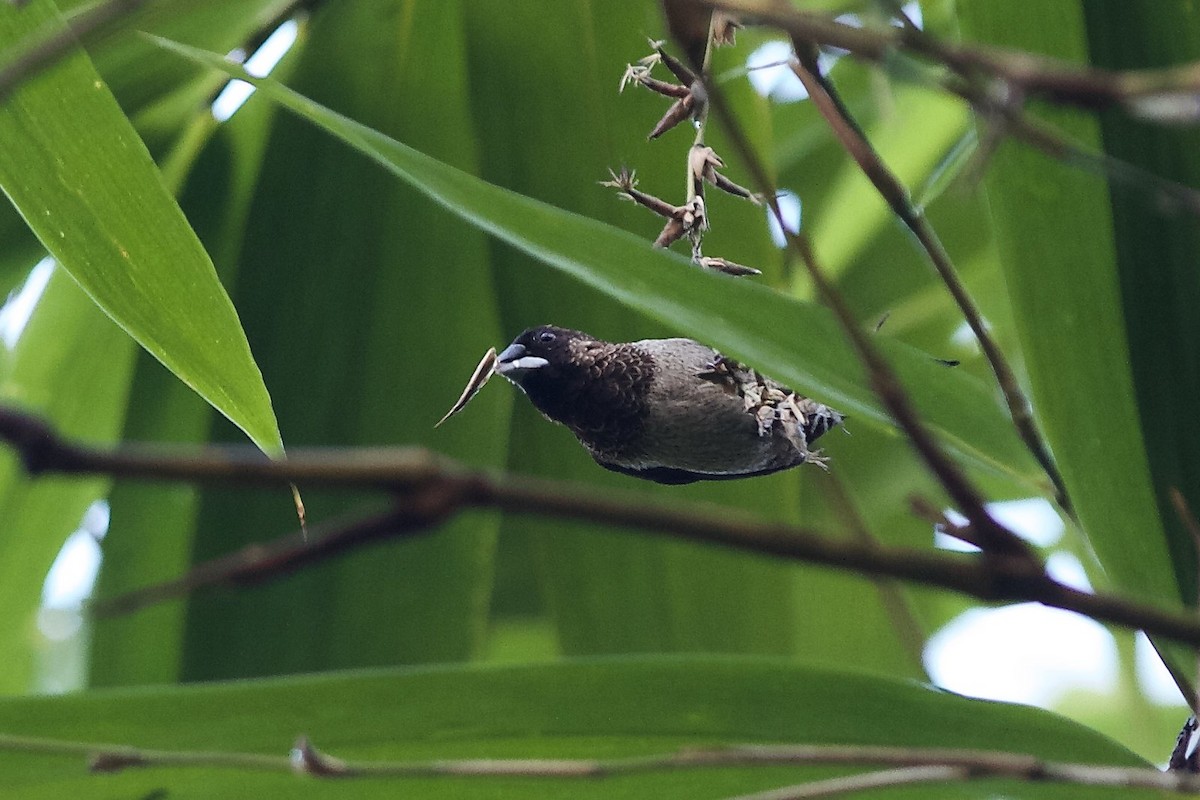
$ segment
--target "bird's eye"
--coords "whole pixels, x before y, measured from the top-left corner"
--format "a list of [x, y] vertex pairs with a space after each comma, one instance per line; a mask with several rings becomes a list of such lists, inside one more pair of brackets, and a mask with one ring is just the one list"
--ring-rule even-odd
[[538, 333], [537, 338], [538, 342], [543, 343], [549, 343], [554, 341], [556, 337], [554, 333], [550, 331], [542, 331]]

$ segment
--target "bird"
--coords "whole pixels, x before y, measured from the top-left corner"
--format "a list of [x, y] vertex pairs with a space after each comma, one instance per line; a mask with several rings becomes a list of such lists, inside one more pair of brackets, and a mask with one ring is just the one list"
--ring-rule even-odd
[[494, 371], [518, 387], [545, 417], [568, 428], [600, 466], [619, 473], [664, 484], [685, 484], [703, 480], [726, 480], [766, 475], [810, 462], [827, 470], [827, 459], [810, 446], [822, 435], [844, 421], [844, 415], [823, 404], [800, 395], [704, 344], [688, 338], [648, 339], [625, 343], [606, 342], [581, 331], [543, 324], [524, 331], [496, 357]]

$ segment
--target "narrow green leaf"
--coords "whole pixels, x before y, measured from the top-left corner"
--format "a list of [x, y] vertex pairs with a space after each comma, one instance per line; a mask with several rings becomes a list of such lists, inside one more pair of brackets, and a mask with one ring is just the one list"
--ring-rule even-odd
[[[694, 657], [603, 660], [537, 666], [440, 668], [325, 675], [265, 681], [87, 693], [68, 697], [0, 701], [0, 732], [143, 747], [284, 755], [301, 734], [325, 752], [350, 759], [617, 758], [736, 743], [877, 745], [1005, 750], [1055, 760], [1147, 768], [1135, 755], [1090, 730], [1041, 709], [968, 699], [917, 684], [762, 660]], [[596, 798], [644, 797], [712, 800], [860, 770], [786, 766], [752, 766], [669, 770], [603, 778], [429, 777], [336, 780], [283, 773], [200, 766], [132, 768], [114, 774], [86, 775], [82, 756], [3, 752], [0, 791], [31, 800], [69, 796], [78, 800], [166, 795], [176, 800], [240, 796], [313, 798], [480, 797]], [[877, 798], [1038, 798], [1072, 800], [1101, 796], [1095, 788], [1038, 782], [988, 779], [871, 792]], [[1162, 797], [1161, 793], [1121, 788], [1122, 799]]]
[[[273, 81], [254, 79], [218, 56], [159, 39], [159, 43], [199, 63], [249, 80], [290, 110], [310, 120], [372, 158], [456, 214], [541, 261], [686, 334], [693, 335], [858, 418], [888, 427], [892, 424], [869, 390], [865, 377], [829, 314], [749, 282], [696, 271], [676, 255], [653, 250], [644, 240], [491, 185], [422, 154], [378, 132], [332, 112]], [[925, 354], [902, 345], [881, 341], [926, 417], [948, 445], [981, 466], [1028, 478], [1032, 472], [1030, 458], [1016, 437], [993, 391], [980, 382], [946, 369]]]
[[[1152, 484], [1133, 385], [1116, 259], [1117, 244], [1107, 182], [1011, 142], [1000, 149], [990, 164], [985, 183], [995, 218], [998, 243], [1038, 419], [1058, 463], [1084, 529], [1114, 585], [1145, 599], [1178, 602], [1181, 598]], [[965, 32], [990, 43], [1021, 47], [1077, 62], [1087, 59], [1081, 4], [998, 4], [978, 1], [959, 6]], [[1094, 149], [1100, 144], [1096, 121], [1078, 113], [1046, 114], [1074, 140]]]
[[[212, 256], [223, 283], [232, 284], [237, 276], [244, 229], [272, 123], [280, 114], [276, 105], [253, 95], [226, 124], [216, 126], [205, 107], [193, 108], [191, 125], [208, 137], [198, 144], [190, 132], [180, 137], [180, 144], [165, 159], [164, 173], [178, 177], [180, 203]], [[110, 530], [102, 544], [103, 560], [96, 595], [111, 595], [182, 575], [192, 561], [202, 489], [195, 486], [119, 481], [109, 496], [111, 515]], [[88, 682], [92, 686], [121, 686], [176, 682], [181, 678], [187, 601], [177, 600], [129, 616], [93, 620]], [[144, 352], [136, 365], [123, 440], [202, 443], [208, 440], [213, 420], [212, 409]], [[277, 70], [286, 69], [300, 48], [297, 44]], [[286, 506], [279, 493], [264, 493], [280, 507]]]
[[[38, 238], [102, 309], [138, 342], [239, 427], [265, 452], [282, 453], [282, 443], [268, 396], [233, 307], [197, 237], [166, 190], [150, 156], [85, 55], [77, 51], [21, 86], [0, 105], [0, 185]], [[11, 4], [0, 5], [0, 47], [10, 47], [62, 23], [50, 1], [40, 0], [18, 10]]]
[[[427, 202], [424, 197], [320, 131], [256, 94], [276, 117], [262, 142], [262, 164], [247, 187], [241, 178], [213, 181], [213, 167], [196, 174], [196, 198], [220, 214], [221, 201], [250, 208], [240, 228], [223, 233], [247, 265], [230, 285], [277, 401], [276, 412], [291, 441], [312, 445], [420, 444], [483, 465], [503, 465], [511, 394], [490, 392], [452, 425], [433, 430], [482, 352], [501, 337], [485, 236]], [[356, 666], [467, 660], [482, 648], [498, 514], [456, 518], [435, 536], [392, 542], [308, 569], [284, 581], [228, 593], [208, 593], [190, 599], [183, 674], [189, 679], [257, 675]], [[466, 59], [461, 6], [458, 2], [414, 3], [409, 0], [330, 0], [304, 25], [298, 49], [287, 56], [286, 74], [306, 91], [397, 136], [412, 138], [448, 162], [472, 170], [477, 157], [463, 69], [427, 70], [439, 58], [458, 65]], [[194, 557], [203, 560], [295, 526], [281, 497], [210, 492], [202, 500]], [[381, 500], [375, 496], [305, 490], [306, 504], [313, 520], [360, 512]], [[206, 163], [237, 172], [250, 160], [242, 151], [223, 162], [218, 151]]]
[[[1194, 511], [1200, 508], [1200, 421], [1194, 411], [1200, 403], [1200, 331], [1196, 310], [1200, 303], [1200, 281], [1194, 256], [1200, 248], [1200, 225], [1194, 215], [1164, 213], [1150, 196], [1131, 187], [1114, 187], [1111, 198], [1121, 303], [1142, 434], [1181, 597], [1187, 602], [1196, 602], [1196, 541], [1171, 504], [1170, 490], [1181, 491]], [[1195, 4], [1181, 0], [1161, 1], [1149, 7], [1103, 0], [1082, 4], [1093, 63], [1111, 69], [1159, 68], [1191, 62], [1200, 57], [1200, 29]], [[1200, 186], [1200, 132], [1193, 126], [1169, 127], [1138, 122], [1119, 110], [1100, 115], [1104, 149], [1109, 155], [1186, 186]]]

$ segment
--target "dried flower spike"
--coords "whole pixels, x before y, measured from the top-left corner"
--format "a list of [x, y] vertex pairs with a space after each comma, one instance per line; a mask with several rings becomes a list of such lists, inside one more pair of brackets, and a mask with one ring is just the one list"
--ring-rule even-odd
[[652, 195], [642, 192], [636, 188], [637, 184], [636, 174], [623, 167], [618, 174], [610, 169], [611, 181], [601, 181], [600, 185], [618, 190], [620, 198], [637, 203], [647, 208], [660, 216], [670, 219], [677, 219], [683, 216], [684, 210]]
[[[699, 117], [705, 112], [706, 98], [702, 85], [688, 68], [662, 50], [662, 42], [650, 41], [655, 52], [633, 64], [627, 65], [618, 89], [622, 92], [629, 84], [634, 83], [664, 96], [673, 97], [675, 101], [654, 127], [648, 137], [654, 140], [686, 119]], [[651, 73], [654, 65], [663, 62], [682, 83], [674, 84], [654, 78]]]
[[695, 196], [692, 201], [680, 207], [676, 207], [674, 216], [669, 220], [654, 242], [655, 247], [667, 247], [687, 235], [693, 239], [693, 249], [698, 238], [708, 226], [703, 199]]

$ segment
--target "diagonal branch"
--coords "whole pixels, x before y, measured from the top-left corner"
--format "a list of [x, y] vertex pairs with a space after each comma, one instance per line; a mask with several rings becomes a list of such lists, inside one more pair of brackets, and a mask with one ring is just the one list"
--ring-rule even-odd
[[810, 99], [826, 120], [835, 135], [897, 216], [915, 236], [956, 303], [980, 345], [1005, 398], [1013, 423], [1019, 435], [1051, 481], [1059, 506], [1070, 513], [1071, 507], [1063, 480], [1034, 421], [1031, 407], [1007, 359], [985, 325], [980, 310], [959, 277], [947, 251], [923, 212], [912, 202], [907, 191], [883, 161], [819, 67], [815, 45], [793, 38], [793, 44], [798, 60], [791, 65], [808, 92]]
[[770, 209], [787, 237], [788, 245], [805, 266], [822, 302], [830, 308], [866, 371], [873, 390], [901, 429], [907, 434], [918, 454], [971, 525], [988, 556], [1021, 562], [1025, 571], [1040, 569], [1036, 556], [1018, 536], [996, 521], [986, 510], [982, 496], [938, 443], [920, 418], [898, 376], [872, 341], [861, 329], [848, 304], [821, 268], [806, 234], [789, 231], [778, 204], [775, 187], [730, 108], [719, 85], [712, 83], [706, 87], [711, 111], [719, 117], [732, 145], [738, 152], [760, 195], [768, 199]]
[[59, 27], [23, 46], [0, 67], [0, 102], [4, 101], [13, 90], [26, 80], [65, 57], [84, 40], [100, 36], [111, 29], [116, 23], [139, 9], [147, 0], [105, 0], [80, 12], [69, 18], [64, 26]]

